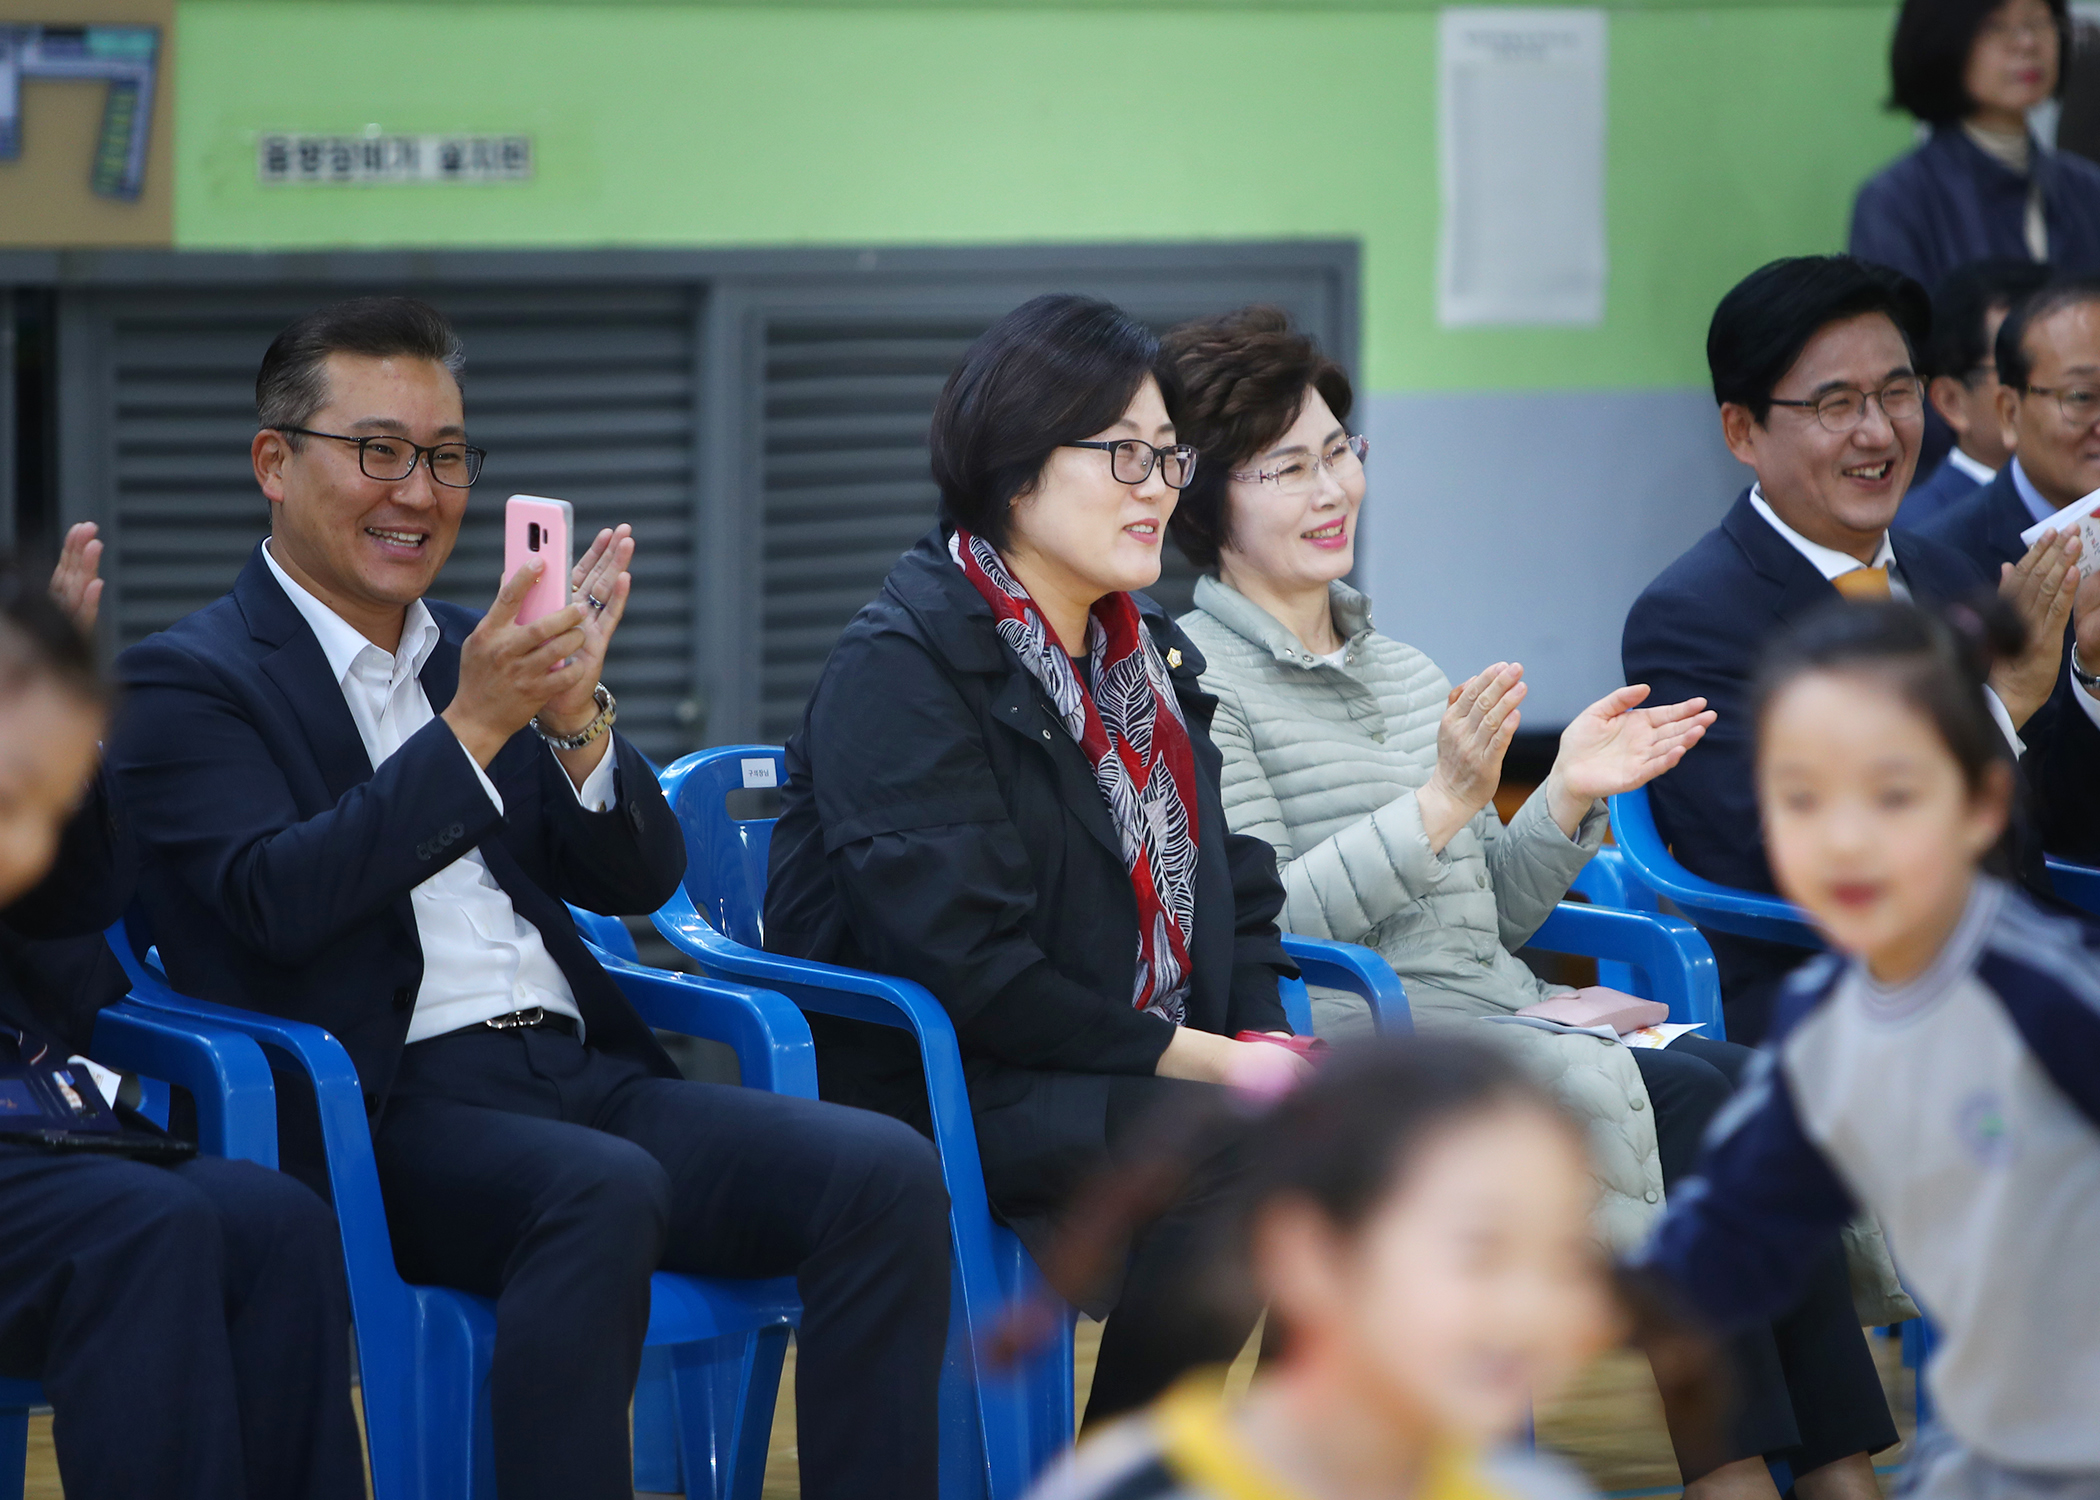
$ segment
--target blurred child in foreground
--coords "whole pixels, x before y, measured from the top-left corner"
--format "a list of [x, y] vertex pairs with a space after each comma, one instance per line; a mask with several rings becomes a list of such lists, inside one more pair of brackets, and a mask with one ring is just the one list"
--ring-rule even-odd
[[1268, 1114], [1242, 1122], [1250, 1177], [1244, 1220], [1244, 1287], [1269, 1303], [1271, 1346], [1243, 1403], [1225, 1403], [1218, 1370], [1191, 1377], [1150, 1408], [1096, 1434], [1037, 1490], [1038, 1500], [1346, 1500], [1404, 1495], [1424, 1500], [1572, 1500], [1587, 1493], [1579, 1477], [1546, 1459], [1499, 1448], [1521, 1429], [1532, 1404], [1563, 1384], [1614, 1334], [1617, 1320], [1604, 1259], [1590, 1229], [1595, 1191], [1580, 1131], [1545, 1093], [1501, 1058], [1456, 1039], [1424, 1038], [1354, 1043]]
[[1774, 646], [1757, 692], [1757, 783], [1768, 850], [1779, 890], [1809, 911], [1834, 949], [1788, 981], [1771, 1037], [1737, 1097], [1716, 1121], [1698, 1176], [1677, 1192], [1648, 1256], [1716, 1320], [1742, 1324], [1787, 1302], [1812, 1249], [1861, 1206], [1879, 1218], [1907, 1283], [1944, 1338], [1926, 1373], [1942, 1426], [1923, 1435], [1905, 1472], [1904, 1492], [1933, 1499], [2100, 1496], [2100, 1143], [2100, 961], [2083, 923], [2044, 914], [1997, 874], [2014, 786], [2011, 752], [1982, 697], [1991, 659], [2018, 650], [2018, 625], [1984, 605], [1939, 619], [1906, 603], [1837, 605]]

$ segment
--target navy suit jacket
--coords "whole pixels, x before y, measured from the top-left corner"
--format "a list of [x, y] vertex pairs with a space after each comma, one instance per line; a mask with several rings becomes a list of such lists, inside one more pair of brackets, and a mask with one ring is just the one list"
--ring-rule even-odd
[[[529, 728], [511, 739], [485, 770], [505, 803], [497, 813], [447, 723], [435, 717], [375, 771], [321, 645], [256, 550], [230, 594], [123, 653], [117, 667], [126, 696], [109, 755], [141, 853], [140, 895], [172, 984], [183, 993], [324, 1026], [343, 1042], [358, 1070], [370, 1113], [381, 1109], [400, 1058], [424, 967], [410, 891], [450, 862], [477, 848], [521, 917], [535, 926], [570, 984], [594, 1049], [634, 1058], [662, 1077], [679, 1076], [653, 1035], [584, 946], [563, 901], [608, 914], [656, 910], [685, 872], [684, 839], [645, 759], [616, 735], [618, 803], [609, 813], [586, 812], [557, 760]], [[456, 694], [461, 644], [478, 620], [473, 611], [429, 601], [441, 635], [419, 678], [436, 713]]]
[[[1703, 695], [1717, 720], [1677, 766], [1650, 784], [1650, 801], [1659, 830], [1685, 868], [1728, 886], [1768, 893], [1775, 889], [1765, 857], [1753, 779], [1755, 729], [1748, 712], [1752, 681], [1763, 646], [1777, 630], [1839, 597], [1835, 587], [1754, 509], [1747, 488], [1723, 519], [1651, 583], [1629, 611], [1621, 641], [1626, 682], [1650, 684], [1654, 703], [1665, 704]], [[1890, 537], [1903, 582], [1920, 602], [1943, 602], [1971, 595], [1987, 585], [1983, 568], [1960, 552], [1916, 533], [1895, 531]], [[1771, 985], [1798, 961], [1799, 951], [1712, 932], [1725, 993], [1732, 1002]], [[1731, 1035], [1746, 1029], [1731, 1015]]]
[[1914, 484], [1904, 497], [1891, 524], [1898, 528], [1915, 531], [1924, 529], [1927, 522], [1937, 518], [1983, 486], [1949, 460], [1941, 462], [1924, 481]]
[[[2023, 777], [2032, 803], [2032, 816], [2045, 850], [2084, 863], [2100, 863], [2100, 732], [2078, 703], [2070, 676], [2072, 637], [2068, 630], [2058, 683], [2048, 702], [2020, 729], [2028, 749], [2022, 760]], [[2002, 563], [2017, 563], [2027, 550], [2019, 534], [2035, 520], [2018, 493], [2010, 461], [1991, 483], [1919, 528], [1922, 535], [1965, 553], [1996, 579]]]
[[[1927, 141], [1871, 178], [1857, 193], [1848, 245], [1852, 255], [1893, 267], [1933, 289], [1949, 271], [1973, 261], [1992, 258], [2029, 260], [2023, 225], [2031, 183], [1982, 150], [1955, 124], [1936, 128]], [[2041, 184], [2051, 266], [2063, 274], [2100, 272], [2100, 167], [2075, 154], [2035, 147], [2035, 169]]]

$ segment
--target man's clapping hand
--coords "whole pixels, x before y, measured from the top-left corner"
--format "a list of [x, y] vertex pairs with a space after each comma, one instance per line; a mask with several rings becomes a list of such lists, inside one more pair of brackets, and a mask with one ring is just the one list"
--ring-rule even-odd
[[524, 625], [515, 620], [522, 601], [547, 564], [536, 559], [521, 566], [499, 590], [493, 605], [462, 645], [459, 688], [442, 715], [477, 764], [487, 767], [506, 742], [555, 698], [573, 694], [580, 681], [586, 698], [596, 681], [596, 661], [570, 660], [585, 648], [584, 607], [575, 604]]
[[104, 545], [99, 539], [96, 523], [80, 522], [68, 528], [59, 561], [51, 578], [50, 593], [71, 618], [83, 635], [92, 635], [105, 583], [97, 575]]

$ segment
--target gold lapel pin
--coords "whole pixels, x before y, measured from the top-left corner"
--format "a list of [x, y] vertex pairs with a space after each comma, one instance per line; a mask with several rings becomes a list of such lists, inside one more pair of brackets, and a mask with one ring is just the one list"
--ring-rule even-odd
[[1179, 668], [1182, 663], [1182, 654], [1178, 648], [1170, 648], [1166, 657], [1167, 663], [1170, 668]]

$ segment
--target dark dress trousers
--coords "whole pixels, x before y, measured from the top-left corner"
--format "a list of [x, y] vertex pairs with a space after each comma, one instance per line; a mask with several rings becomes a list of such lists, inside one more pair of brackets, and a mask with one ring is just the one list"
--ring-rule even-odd
[[[1132, 1006], [1137, 910], [1113, 820], [1088, 763], [1035, 680], [997, 636], [989, 607], [950, 558], [939, 530], [908, 551], [835, 647], [787, 754], [782, 812], [772, 838], [765, 932], [769, 949], [920, 981], [955, 1018], [992, 1206], [1035, 1248], [1047, 1241], [1073, 1188], [1143, 1138], [1143, 1116], [1160, 1101], [1197, 1087], [1154, 1076], [1172, 1028]], [[1295, 974], [1274, 922], [1284, 897], [1269, 845], [1228, 833], [1219, 794], [1220, 756], [1207, 731], [1216, 700], [1198, 687], [1202, 655], [1154, 603], [1138, 595], [1143, 621], [1168, 664], [1194, 747], [1199, 855], [1187, 1024], [1207, 1031], [1288, 1030], [1277, 993], [1278, 974]], [[1214, 1180], [1141, 1237], [1107, 1329], [1088, 1420], [1146, 1399], [1185, 1365], [1236, 1353], [1246, 1327], [1197, 1335], [1181, 1324], [1176, 1294], [1217, 1230], [1203, 1196], [1231, 1173], [1214, 1163]], [[926, 1125], [917, 1058], [903, 1032], [827, 1021], [818, 1032], [824, 1093]]]
[[[1858, 192], [1848, 245], [1852, 255], [1899, 269], [1931, 289], [1951, 270], [1982, 259], [2030, 260], [2024, 229], [2031, 178], [2017, 174], [1976, 145], [1957, 124], [1937, 127], [1923, 144], [1867, 181]], [[2046, 151], [2034, 144], [2031, 170], [2040, 176], [2051, 266], [2069, 275], [2100, 272], [2100, 167], [2072, 153]]]
[[1983, 486], [1949, 459], [1933, 469], [1929, 477], [1913, 485], [1902, 501], [1892, 523], [1895, 528], [1918, 531]]
[[[1622, 638], [1622, 664], [1628, 683], [1648, 683], [1658, 704], [1704, 696], [1718, 719], [1674, 768], [1650, 784], [1649, 796], [1659, 830], [1679, 862], [1694, 873], [1728, 886], [1765, 893], [1775, 890], [1765, 856], [1753, 779], [1755, 727], [1749, 718], [1749, 697], [1758, 657], [1771, 634], [1839, 597], [1834, 586], [1754, 509], [1746, 490], [1717, 527], [1703, 536], [1644, 590], [1629, 611]], [[1764, 1035], [1778, 984], [1806, 955], [1800, 949], [1708, 930], [1720, 970], [1729, 1038], [1754, 1046]], [[1968, 597], [1986, 586], [1986, 572], [1968, 557], [1925, 536], [1899, 530], [1891, 533], [1897, 568], [1914, 598], [1928, 604]]]
[[[2045, 851], [2085, 864], [2100, 863], [2100, 732], [2078, 702], [2070, 675], [2074, 634], [2067, 631], [2058, 683], [2048, 702], [2020, 729], [2028, 750], [2022, 758], [2022, 779], [2029, 798], [2031, 817]], [[1963, 553], [1995, 579], [2002, 563], [2017, 563], [2027, 550], [2019, 534], [2035, 521], [2017, 491], [2010, 461], [1993, 480], [1919, 528], [1921, 535]]]
[[[250, 1163], [197, 1158], [171, 1168], [100, 1156], [60, 1155], [0, 1142], [0, 1374], [41, 1380], [54, 1411], [53, 1436], [62, 1481], [71, 1500], [130, 1500], [146, 1494], [176, 1500], [355, 1500], [364, 1493], [360, 1446], [350, 1402], [347, 1297], [333, 1216], [319, 1197], [290, 1177]], [[44, 882], [0, 915], [0, 1024], [62, 1057], [87, 1048], [96, 1013], [128, 988], [98, 931], [121, 914], [133, 879], [108, 787], [100, 779], [66, 833], [57, 862]], [[14, 1037], [0, 1032], [0, 1056], [13, 1057]]]
[[[124, 653], [118, 668], [128, 695], [110, 754], [142, 848], [141, 893], [173, 984], [189, 994], [325, 1026], [345, 1043], [364, 1086], [397, 1261], [406, 1277], [496, 1296], [498, 1329], [491, 1383], [498, 1491], [507, 1499], [631, 1496], [627, 1417], [656, 1268], [726, 1276], [797, 1275], [805, 1310], [799, 1341], [803, 1492], [814, 1497], [930, 1494], [936, 1467], [936, 1392], [948, 1301], [945, 1196], [926, 1143], [892, 1122], [818, 1103], [681, 1080], [646, 1026], [583, 945], [563, 901], [610, 914], [654, 910], [683, 875], [683, 839], [645, 760], [617, 735], [617, 806], [585, 811], [557, 760], [528, 729], [513, 737], [486, 769], [504, 802], [497, 813], [447, 723], [435, 717], [374, 770], [322, 647], [257, 552], [229, 595]], [[424, 967], [410, 891], [473, 849], [567, 978], [586, 1027], [498, 1032], [477, 1026], [404, 1046]], [[434, 712], [451, 702], [472, 612], [429, 603], [442, 635], [420, 677]]]

